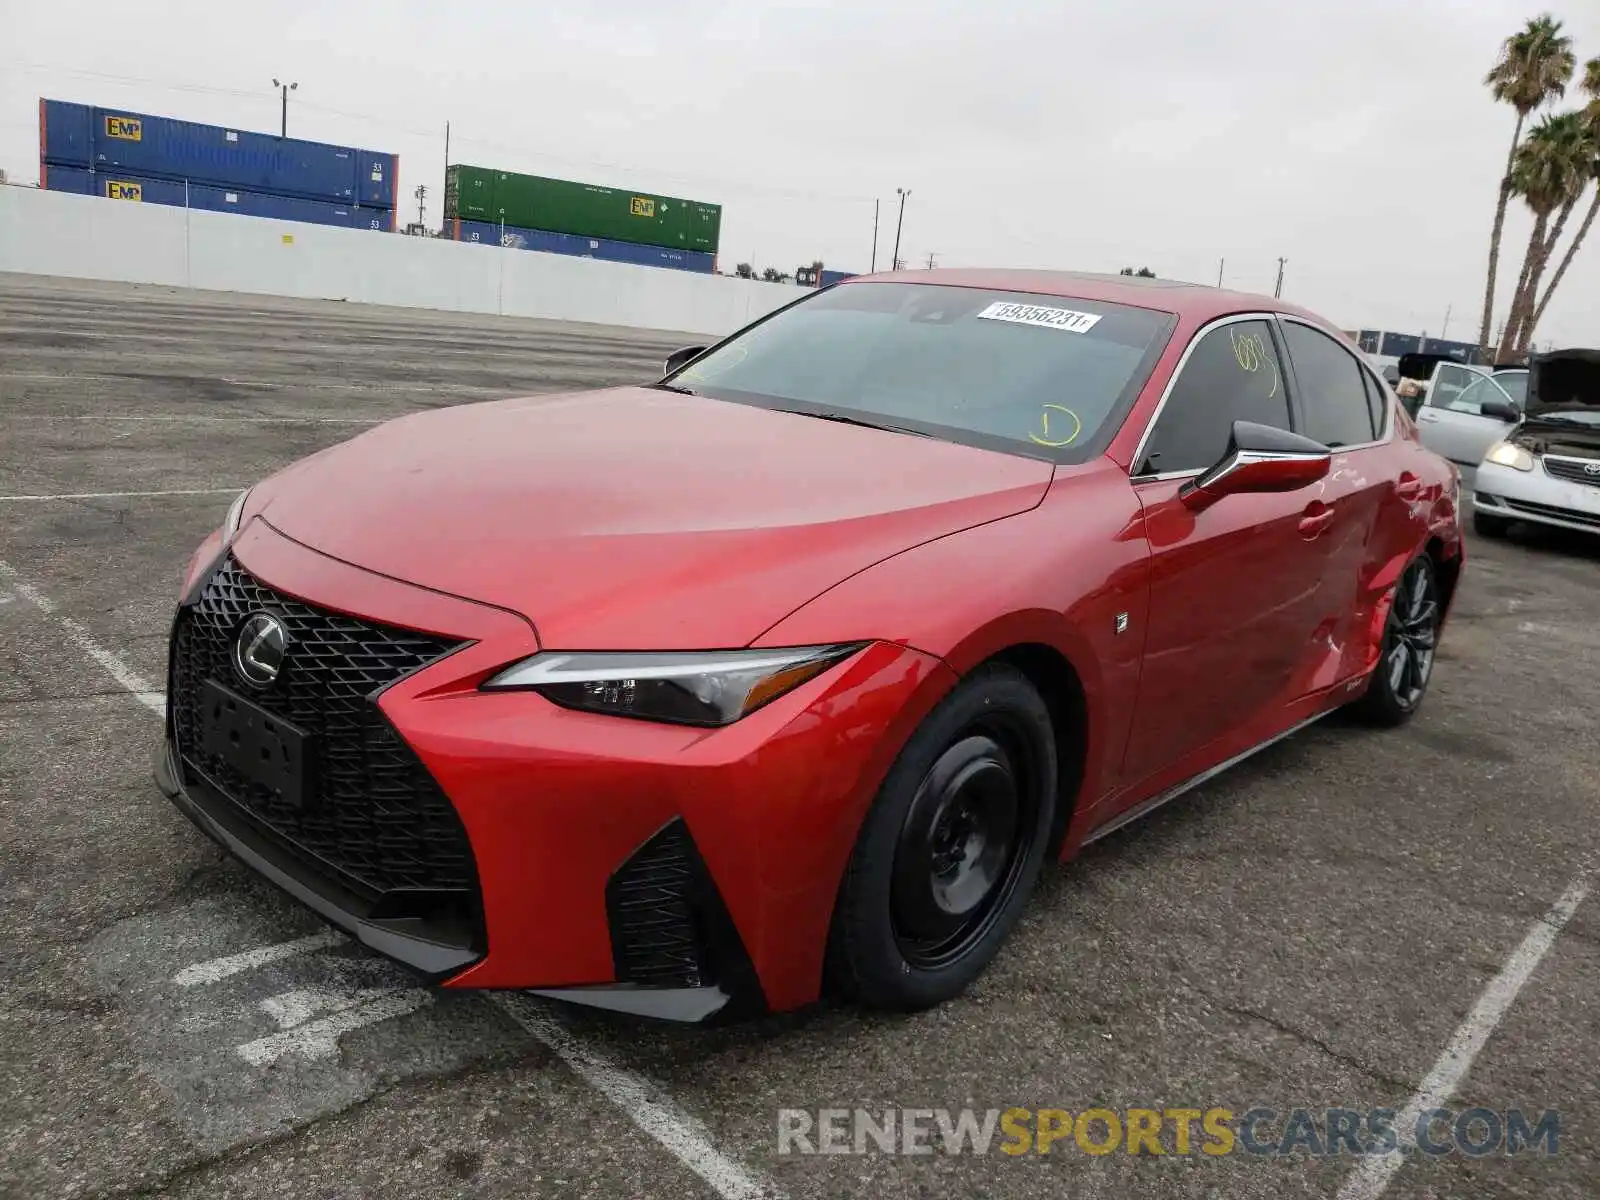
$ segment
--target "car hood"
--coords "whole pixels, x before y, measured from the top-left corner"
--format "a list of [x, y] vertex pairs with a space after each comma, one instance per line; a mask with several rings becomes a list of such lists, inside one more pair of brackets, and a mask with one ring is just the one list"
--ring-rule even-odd
[[395, 420], [304, 460], [263, 484], [253, 510], [281, 533], [345, 562], [415, 584], [518, 612], [532, 622], [543, 646], [566, 649], [704, 649], [747, 645], [778, 620], [846, 577], [914, 545], [1026, 510], [1040, 502], [1054, 470], [1044, 461], [656, 389], [626, 388], [556, 397], [544, 396], [436, 410]]

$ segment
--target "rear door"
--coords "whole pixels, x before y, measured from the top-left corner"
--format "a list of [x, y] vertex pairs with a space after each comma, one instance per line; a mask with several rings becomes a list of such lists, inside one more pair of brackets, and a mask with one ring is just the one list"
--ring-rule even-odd
[[1425, 402], [1415, 415], [1424, 445], [1461, 465], [1476, 467], [1487, 449], [1509, 429], [1508, 423], [1482, 414], [1480, 405], [1490, 398], [1509, 400], [1509, 395], [1484, 372], [1462, 364], [1442, 362], [1435, 369]]
[[1321, 329], [1290, 315], [1280, 319], [1291, 368], [1298, 431], [1330, 448], [1334, 453], [1320, 498], [1329, 515], [1320, 536], [1325, 542], [1324, 602], [1334, 607], [1333, 624], [1321, 643], [1306, 647], [1305, 691], [1315, 691], [1336, 684], [1343, 670], [1344, 650], [1353, 635], [1373, 531], [1382, 503], [1396, 490], [1421, 486], [1415, 476], [1394, 480], [1392, 467], [1383, 461], [1382, 445], [1389, 435], [1390, 416], [1387, 396], [1365, 365], [1339, 341]]
[[1293, 429], [1286, 374], [1276, 323], [1270, 315], [1258, 314], [1217, 321], [1195, 337], [1134, 457], [1132, 481], [1143, 509], [1152, 558], [1152, 579], [1139, 696], [1123, 764], [1123, 782], [1132, 785], [1186, 757], [1221, 736], [1247, 730], [1303, 689], [1308, 646], [1326, 639], [1339, 614], [1343, 593], [1331, 591], [1325, 581], [1335, 539], [1322, 535], [1328, 519], [1322, 484], [1293, 493], [1231, 496], [1196, 514], [1177, 499], [1181, 485], [1222, 460], [1235, 419]]

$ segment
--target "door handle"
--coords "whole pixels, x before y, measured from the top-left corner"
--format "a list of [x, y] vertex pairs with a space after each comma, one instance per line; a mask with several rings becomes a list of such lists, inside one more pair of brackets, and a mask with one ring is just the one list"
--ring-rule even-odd
[[1319, 511], [1303, 516], [1298, 525], [1299, 530], [1304, 537], [1313, 538], [1320, 534], [1332, 521], [1335, 515], [1335, 509], [1326, 506]]
[[1417, 415], [1417, 420], [1421, 422], [1437, 422], [1439, 418], [1437, 413], [1427, 408], [1422, 408]]
[[1412, 499], [1418, 496], [1422, 489], [1422, 482], [1408, 472], [1401, 475], [1396, 486], [1396, 494], [1402, 499]]

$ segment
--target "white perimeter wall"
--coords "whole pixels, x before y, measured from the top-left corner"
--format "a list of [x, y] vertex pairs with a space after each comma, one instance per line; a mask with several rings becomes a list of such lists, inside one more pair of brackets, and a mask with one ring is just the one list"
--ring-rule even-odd
[[722, 335], [802, 295], [794, 286], [426, 238], [280, 221], [0, 185], [0, 270], [37, 274], [550, 319]]

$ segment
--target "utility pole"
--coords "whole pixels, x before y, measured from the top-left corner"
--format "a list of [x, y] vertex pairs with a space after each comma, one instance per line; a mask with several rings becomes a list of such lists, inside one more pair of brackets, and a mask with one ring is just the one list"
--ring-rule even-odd
[[1445, 340], [1447, 336], [1448, 328], [1449, 323], [1453, 309], [1453, 304], [1447, 305], [1447, 309], [1441, 329], [1440, 339]]
[[931, 270], [935, 268], [935, 261], [936, 255], [930, 251], [927, 262], [927, 269]]
[[1275, 298], [1281, 297], [1284, 273], [1284, 268], [1287, 260], [1283, 257], [1278, 257], [1278, 271], [1274, 294]]
[[425, 198], [427, 191], [427, 187], [423, 184], [419, 184], [415, 190], [414, 195], [418, 203], [418, 225], [425, 225]]
[[282, 100], [280, 136], [286, 137], [287, 109], [287, 101], [289, 91], [298, 89], [298, 82], [283, 83], [275, 77], [272, 84], [280, 90]]
[[897, 187], [896, 191], [899, 197], [899, 214], [897, 222], [893, 262], [893, 269], [898, 270], [900, 266], [899, 252], [905, 204], [906, 200], [910, 194], [910, 190]]
[[1219, 289], [1223, 286], [1223, 273], [1225, 262], [1225, 258], [1219, 259], [1219, 265], [1217, 285]]
[[880, 200], [874, 199], [874, 221], [872, 245], [871, 266], [869, 273], [875, 273], [876, 265], [876, 251], [879, 228], [879, 210]]

